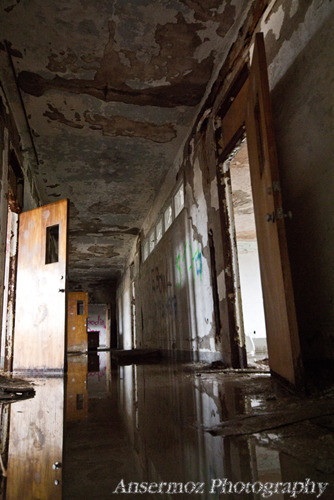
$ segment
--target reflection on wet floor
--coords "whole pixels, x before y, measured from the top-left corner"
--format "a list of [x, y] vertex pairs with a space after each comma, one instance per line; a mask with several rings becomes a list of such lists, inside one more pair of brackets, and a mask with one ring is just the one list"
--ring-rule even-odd
[[[314, 410], [309, 419], [303, 409], [312, 407], [310, 400], [301, 400], [295, 396], [275, 395], [269, 375], [229, 374], [196, 372], [193, 366], [176, 364], [147, 364], [123, 366], [111, 366], [109, 352], [101, 352], [91, 355], [69, 356], [67, 378], [34, 379], [36, 395], [33, 399], [2, 406], [1, 450], [5, 459], [8, 447], [7, 481], [1, 481], [6, 490], [0, 498], [15, 499], [104, 499], [116, 497], [115, 490], [123, 479], [118, 491], [122, 499], [136, 497], [136, 486], [128, 483], [167, 483], [160, 487], [163, 494], [145, 492], [140, 498], [200, 498], [257, 499], [269, 497], [277, 499], [293, 498], [288, 491], [265, 496], [262, 491], [245, 493], [242, 484], [304, 482], [309, 478], [309, 494], [296, 494], [295, 498], [316, 498], [320, 490], [316, 487], [312, 495], [311, 481], [331, 483], [319, 499], [333, 499], [334, 457], [333, 428], [333, 398], [329, 397], [313, 401]], [[296, 422], [277, 426], [272, 416], [286, 408], [287, 413], [295, 411], [298, 417]], [[257, 414], [262, 419], [267, 415], [274, 428], [262, 432], [252, 414]], [[224, 437], [225, 424], [240, 434]], [[204, 483], [200, 493], [196, 494], [192, 484]], [[234, 492], [228, 482], [223, 488], [224, 478], [238, 485]], [[174, 492], [168, 483], [181, 483]], [[218, 487], [210, 494], [210, 489], [214, 479]], [[187, 491], [180, 491], [188, 482]], [[322, 406], [328, 408], [322, 413]]]

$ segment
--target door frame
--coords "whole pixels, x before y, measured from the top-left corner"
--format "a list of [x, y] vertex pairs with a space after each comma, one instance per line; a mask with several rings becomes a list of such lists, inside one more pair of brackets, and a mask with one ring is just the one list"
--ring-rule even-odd
[[[249, 121], [249, 97], [253, 91], [250, 82], [251, 68], [249, 64], [245, 63], [230, 86], [220, 107], [217, 112], [215, 120], [215, 132], [217, 179], [222, 237], [223, 241], [223, 254], [224, 266], [229, 329], [229, 343], [231, 351], [231, 363], [233, 368], [242, 368], [247, 366], [247, 361], [245, 343], [236, 332], [238, 324], [237, 315], [237, 303], [236, 277], [233, 265], [233, 243], [231, 239], [229, 213], [227, 202], [227, 193], [231, 184], [230, 175], [224, 164], [228, 158], [240, 143], [244, 136], [248, 136], [246, 125]], [[299, 340], [294, 303], [290, 269], [286, 247], [284, 220], [280, 220], [278, 229], [284, 263], [285, 267], [281, 269], [287, 284], [284, 289], [285, 296], [291, 298], [293, 302], [285, 301], [288, 305], [288, 314], [289, 328], [288, 332], [290, 343], [287, 349], [291, 349], [294, 374], [294, 381], [292, 382], [275, 371], [270, 367], [272, 372], [287, 385], [298, 389], [303, 389], [303, 369], [300, 354]], [[263, 34], [257, 33], [255, 39], [255, 47], [257, 51], [257, 56], [259, 60], [259, 54], [263, 56], [260, 62], [260, 69], [265, 75], [264, 82], [268, 86], [266, 73], [267, 69], [265, 58]], [[274, 154], [276, 153], [270, 112], [265, 121], [269, 122]], [[276, 156], [271, 167], [275, 169], [276, 176], [278, 175]], [[260, 206], [253, 192], [253, 201], [255, 209]], [[269, 89], [265, 95], [270, 110]], [[260, 262], [264, 257], [259, 249]], [[269, 313], [265, 310], [266, 324]], [[263, 275], [260, 280], [263, 282]], [[275, 191], [273, 182], [273, 191]]]
[[233, 244], [230, 231], [230, 215], [227, 202], [228, 194], [231, 185], [230, 172], [225, 170], [224, 164], [245, 135], [245, 127], [247, 103], [249, 69], [246, 63], [241, 69], [231, 85], [218, 111], [216, 119], [215, 139], [216, 149], [216, 167], [220, 217], [221, 228], [223, 244], [222, 249], [225, 274], [225, 280], [229, 339], [229, 343], [231, 355], [231, 364], [233, 368], [247, 368], [247, 356], [245, 343], [240, 343], [235, 333], [238, 328], [237, 309], [236, 304], [237, 296], [236, 285], [236, 277], [233, 261]]

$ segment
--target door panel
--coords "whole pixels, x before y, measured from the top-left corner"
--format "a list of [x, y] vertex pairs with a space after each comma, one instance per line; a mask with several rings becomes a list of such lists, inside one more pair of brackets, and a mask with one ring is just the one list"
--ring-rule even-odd
[[19, 232], [15, 327], [13, 367], [14, 371], [36, 370], [51, 371], [64, 371], [65, 346], [66, 284], [67, 258], [67, 218], [68, 200], [63, 200], [21, 214], [19, 220]]
[[286, 242], [284, 218], [279, 180], [273, 123], [271, 109], [263, 35], [259, 33], [256, 38], [252, 64], [249, 79], [249, 87], [246, 126], [252, 187], [259, 252], [262, 285], [266, 323], [269, 362], [271, 370], [293, 385], [299, 385], [302, 378], [302, 366], [300, 358], [300, 349], [290, 269]]
[[88, 292], [69, 292], [67, 302], [68, 306], [67, 317], [67, 352], [86, 352], [88, 349], [87, 324], [88, 312]]

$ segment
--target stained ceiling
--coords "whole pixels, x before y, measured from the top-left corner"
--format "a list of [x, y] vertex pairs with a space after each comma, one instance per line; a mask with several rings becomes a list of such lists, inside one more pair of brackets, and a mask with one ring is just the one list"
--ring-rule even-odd
[[[66, 197], [70, 199], [70, 278], [73, 283], [88, 282], [97, 283], [102, 279], [116, 279], [122, 270], [130, 249], [162, 181], [185, 140], [201, 102], [237, 33], [250, 2], [237, 0], [62, 0], [1, 0], [1, 50], [9, 52], [26, 113], [36, 159], [33, 171], [45, 204]], [[14, 78], [7, 72], [2, 78]]]

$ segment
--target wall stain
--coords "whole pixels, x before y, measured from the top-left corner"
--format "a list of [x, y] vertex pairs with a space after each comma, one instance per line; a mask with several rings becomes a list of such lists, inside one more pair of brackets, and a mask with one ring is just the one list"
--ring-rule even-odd
[[[160, 107], [174, 107], [180, 105], [194, 106], [199, 103], [205, 90], [208, 77], [212, 72], [214, 61], [213, 53], [200, 61], [194, 56], [196, 49], [201, 46], [202, 40], [197, 32], [206, 27], [199, 22], [187, 23], [182, 14], [178, 13], [176, 17], [177, 23], [156, 24], [154, 38], [159, 47], [158, 55], [150, 54], [150, 64], [140, 58], [131, 50], [119, 47], [115, 42], [117, 25], [114, 21], [109, 21], [109, 38], [93, 80], [86, 79], [64, 78], [57, 75], [51, 79], [45, 78], [36, 73], [29, 71], [21, 71], [18, 76], [18, 84], [26, 93], [36, 96], [40, 96], [51, 89], [79, 94], [87, 94], [107, 102], [121, 102], [142, 105], [156, 105]], [[49, 56], [47, 68], [53, 71], [65, 72], [69, 64], [74, 63], [76, 55], [70, 51], [61, 59], [54, 53]], [[132, 81], [134, 77], [143, 84], [144, 89], [135, 89], [125, 82]], [[130, 61], [130, 64], [124, 64], [124, 60]]]

